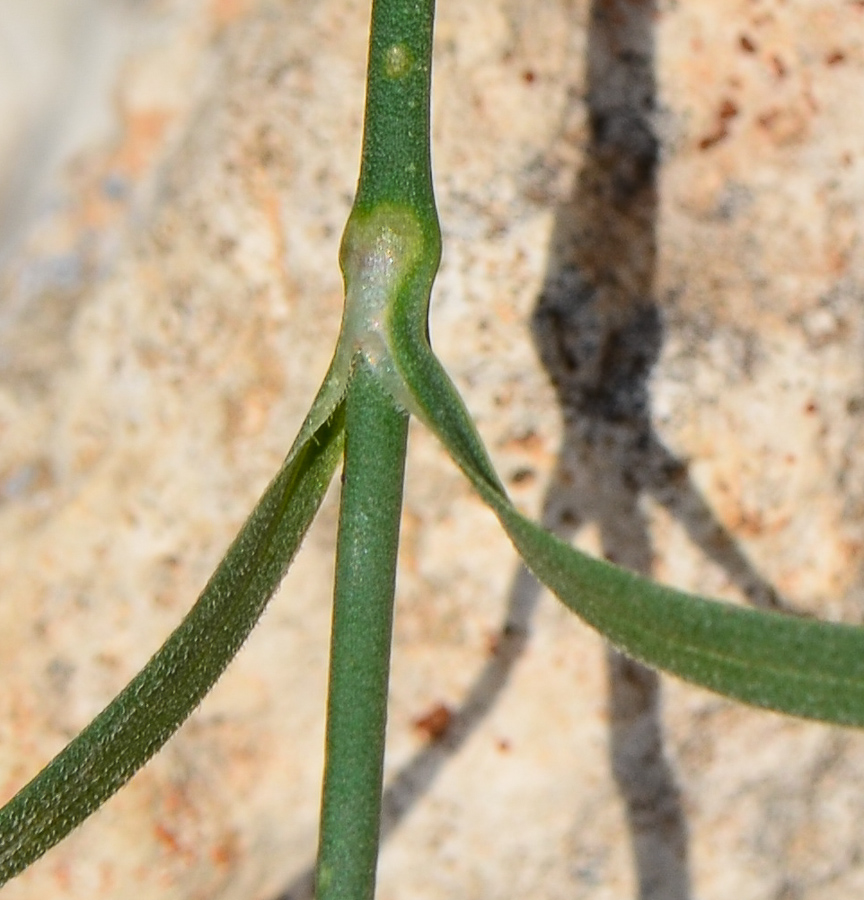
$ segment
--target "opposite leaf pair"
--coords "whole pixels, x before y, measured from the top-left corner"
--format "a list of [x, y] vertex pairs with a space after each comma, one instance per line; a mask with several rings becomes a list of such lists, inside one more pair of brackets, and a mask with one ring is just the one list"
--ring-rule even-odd
[[439, 257], [438, 223], [425, 227], [408, 209], [384, 204], [352, 215], [343, 243], [342, 262], [346, 285], [346, 307], [339, 342], [328, 374], [290, 453], [189, 614], [142, 670], [115, 700], [0, 812], [0, 884], [8, 880], [48, 850], [120, 788], [169, 738], [208, 692], [243, 643], [281, 581], [319, 507], [342, 454], [345, 438], [345, 400], [357, 365], [363, 360], [398, 406], [415, 414], [435, 433], [481, 497], [495, 512], [526, 564], [563, 602], [625, 652], [647, 663], [734, 698], [778, 711], [846, 725], [864, 725], [864, 629], [798, 618], [711, 601], [667, 588], [574, 550], [520, 514], [507, 497], [461, 399], [431, 349], [427, 334], [428, 299]]

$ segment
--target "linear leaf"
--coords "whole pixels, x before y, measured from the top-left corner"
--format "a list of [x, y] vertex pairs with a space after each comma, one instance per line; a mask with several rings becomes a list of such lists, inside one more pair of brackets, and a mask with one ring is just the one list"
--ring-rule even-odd
[[281, 581], [319, 507], [342, 452], [344, 436], [344, 408], [333, 393], [323, 390], [288, 457], [229, 549], [193, 608], [142, 670], [96, 719], [0, 810], [0, 885], [7, 881], [53, 846], [118, 790], [160, 748], [201, 701], [242, 645]]
[[864, 628], [790, 616], [723, 603], [668, 588], [576, 550], [518, 513], [503, 490], [461, 399], [439, 362], [413, 329], [394, 330], [394, 358], [412, 396], [414, 409], [436, 434], [486, 503], [494, 510], [526, 564], [572, 610], [632, 657], [740, 701], [790, 714], [845, 725], [864, 726]]

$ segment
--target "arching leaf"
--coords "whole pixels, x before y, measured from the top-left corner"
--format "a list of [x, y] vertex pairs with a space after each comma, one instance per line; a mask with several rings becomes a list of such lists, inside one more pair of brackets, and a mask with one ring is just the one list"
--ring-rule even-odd
[[415, 329], [394, 332], [394, 356], [413, 400], [413, 409], [437, 435], [481, 496], [495, 512], [526, 564], [566, 605], [623, 651], [643, 662], [743, 702], [786, 713], [845, 725], [864, 726], [864, 628], [800, 618], [724, 603], [672, 589], [577, 551], [519, 513], [503, 490], [461, 399], [431, 350], [418, 337]]
[[119, 789], [163, 745], [202, 700], [240, 648], [279, 585], [319, 507], [342, 452], [344, 433], [344, 410], [336, 393], [323, 389], [291, 451], [188, 615], [141, 671], [98, 717], [0, 810], [0, 884], [6, 882], [57, 843]]

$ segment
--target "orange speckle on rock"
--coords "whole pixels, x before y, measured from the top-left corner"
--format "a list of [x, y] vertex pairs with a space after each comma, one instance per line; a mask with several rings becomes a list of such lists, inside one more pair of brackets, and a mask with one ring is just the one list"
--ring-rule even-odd
[[775, 54], [771, 56], [770, 61], [772, 67], [777, 78], [784, 78], [787, 74], [787, 67], [781, 58]]
[[742, 509], [737, 523], [735, 523], [733, 530], [738, 534], [746, 536], [755, 537], [761, 535], [766, 529], [765, 521], [762, 513], [758, 510], [754, 511]]
[[211, 0], [210, 13], [211, 18], [215, 26], [220, 29], [230, 24], [244, 15], [248, 9], [249, 5], [249, 0]]
[[725, 98], [721, 103], [718, 114], [721, 121], [726, 121], [738, 115], [739, 111], [737, 104], [729, 98]]
[[154, 835], [159, 843], [171, 853], [176, 854], [183, 852], [179, 841], [174, 833], [165, 826], [160, 823], [156, 823], [154, 827]]
[[526, 453], [532, 456], [544, 456], [545, 446], [541, 437], [532, 429], [526, 431], [511, 438], [506, 442], [504, 446], [509, 449]]
[[165, 798], [165, 810], [171, 815], [176, 815], [178, 812], [187, 810], [189, 806], [188, 800], [184, 791], [177, 786], [173, 786], [168, 792]]
[[71, 883], [71, 874], [69, 864], [64, 861], [54, 866], [54, 877], [60, 888], [63, 893], [67, 892]]
[[728, 135], [728, 130], [725, 125], [725, 123], [721, 123], [721, 125], [713, 131], [699, 140], [698, 145], [699, 149], [703, 151], [709, 149], [724, 140]]
[[727, 97], [722, 100], [717, 111], [717, 122], [713, 130], [699, 140], [698, 144], [699, 150], [706, 150], [723, 141], [729, 134], [728, 123], [739, 114], [739, 107], [732, 99]]
[[770, 129], [773, 123], [775, 122], [779, 115], [779, 111], [775, 109], [771, 109], [757, 117], [757, 122], [759, 126], [766, 129]]
[[419, 731], [423, 732], [429, 741], [437, 741], [443, 738], [449, 728], [453, 718], [452, 711], [444, 703], [438, 703], [431, 710], [414, 720], [413, 725]]
[[501, 640], [502, 636], [500, 632], [496, 632], [489, 635], [487, 639], [487, 652], [490, 657], [496, 657], [501, 647]]
[[149, 166], [162, 141], [168, 123], [173, 115], [169, 111], [161, 109], [146, 109], [137, 111], [132, 111], [125, 117], [123, 142], [116, 152], [112, 161], [112, 168], [116, 171], [132, 177], [142, 174]]
[[226, 867], [233, 863], [238, 857], [238, 853], [237, 842], [233, 836], [229, 836], [210, 848], [209, 855], [211, 860], [215, 865]]

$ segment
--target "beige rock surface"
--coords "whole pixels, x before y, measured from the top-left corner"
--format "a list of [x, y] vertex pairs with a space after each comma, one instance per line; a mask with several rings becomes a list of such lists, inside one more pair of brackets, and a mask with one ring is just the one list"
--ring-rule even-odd
[[[481, 6], [441, 0], [436, 44], [434, 158], [446, 245], [433, 311], [433, 341], [463, 393], [517, 502], [594, 552], [605, 552], [671, 583], [742, 602], [783, 603], [833, 619], [861, 622], [864, 489], [858, 452], [864, 415], [862, 212], [864, 197], [864, 6], [859, 2], [612, 0], [496, 0]], [[329, 359], [342, 307], [335, 253], [357, 175], [368, 6], [358, 0], [127, 0], [123, 3], [8, 0], [0, 46], [57, 48], [43, 69], [24, 70], [1, 51], [0, 110], [27, 110], [0, 127], [0, 504], [0, 649], [0, 787], [9, 796], [113, 696], [180, 620], [289, 445]], [[599, 638], [530, 583], [493, 520], [427, 433], [413, 429], [397, 615], [387, 772], [389, 827], [380, 867], [380, 900], [395, 898], [830, 898], [858, 896], [864, 884], [864, 747], [860, 734], [748, 710], [666, 678], [661, 701], [645, 673], [607, 657]], [[4, 890], [9, 899], [118, 897], [300, 899], [316, 840], [335, 491], [276, 600], [222, 682], [163, 752], [87, 824]], [[530, 637], [498, 635], [508, 601], [515, 624], [530, 622]], [[440, 706], [455, 713], [439, 740], [428, 738]], [[76, 33], [93, 42], [82, 75]]]

